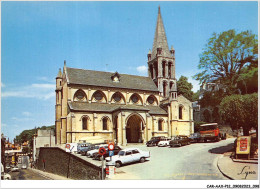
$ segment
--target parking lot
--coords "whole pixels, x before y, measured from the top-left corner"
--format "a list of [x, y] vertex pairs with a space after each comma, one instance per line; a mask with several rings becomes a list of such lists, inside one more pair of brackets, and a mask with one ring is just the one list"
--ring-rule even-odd
[[[151, 152], [151, 158], [143, 163], [134, 163], [120, 167], [121, 168], [116, 168], [116, 174], [113, 179], [121, 179], [125, 180], [130, 179], [137, 179], [150, 180], [148, 179], [160, 180], [164, 179], [171, 180], [180, 180], [184, 179], [193, 180], [221, 180], [226, 179], [219, 171], [216, 164], [217, 160], [221, 153], [227, 150], [231, 147], [234, 140], [233, 138], [225, 140], [219, 142], [197, 143], [191, 144], [186, 146], [178, 147], [146, 147], [146, 145], [139, 144], [137, 145], [126, 145], [123, 149], [132, 147], [136, 147], [142, 150]], [[77, 154], [77, 156], [90, 162], [96, 165], [101, 166], [101, 161], [93, 160], [90, 158]], [[215, 153], [214, 149], [219, 149]]]

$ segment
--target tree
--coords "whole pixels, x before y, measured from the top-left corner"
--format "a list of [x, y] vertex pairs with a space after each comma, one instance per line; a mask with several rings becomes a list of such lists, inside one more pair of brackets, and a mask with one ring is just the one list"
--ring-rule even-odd
[[177, 82], [177, 85], [178, 95], [182, 95], [189, 100], [192, 101], [193, 91], [192, 93], [192, 88], [193, 88], [192, 84], [188, 82], [188, 78], [184, 76], [181, 76]]
[[234, 94], [237, 89], [237, 85], [238, 79], [242, 72], [242, 68], [250, 64], [257, 64], [257, 59], [258, 53], [257, 49], [258, 43], [255, 35], [249, 31], [245, 31], [238, 33], [234, 30], [229, 30], [223, 32], [219, 34], [214, 33], [212, 37], [208, 41], [207, 45], [200, 56], [200, 61], [198, 67], [201, 71], [192, 77], [201, 82], [199, 83], [205, 83], [211, 81], [215, 82], [217, 81], [225, 86], [227, 94]]
[[248, 136], [249, 135], [249, 131], [253, 126], [258, 132], [258, 124], [257, 120], [258, 116], [258, 97], [257, 93], [252, 93], [254, 94], [240, 95], [233, 95], [225, 97], [220, 104], [220, 113], [222, 117], [222, 119], [230, 124], [232, 129], [235, 130], [239, 129], [241, 126], [243, 129], [244, 135]]
[[199, 101], [200, 90], [196, 91], [198, 92], [193, 93], [192, 98], [192, 102]]

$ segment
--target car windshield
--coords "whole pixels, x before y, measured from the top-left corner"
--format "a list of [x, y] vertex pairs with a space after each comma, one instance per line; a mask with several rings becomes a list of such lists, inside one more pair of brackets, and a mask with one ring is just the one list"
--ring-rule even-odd
[[99, 146], [95, 146], [94, 149], [99, 149]]
[[210, 125], [206, 126], [202, 126], [200, 127], [201, 131], [204, 131], [213, 130], [217, 129], [217, 125]]
[[124, 156], [125, 152], [126, 151], [119, 151], [118, 155], [123, 156]]

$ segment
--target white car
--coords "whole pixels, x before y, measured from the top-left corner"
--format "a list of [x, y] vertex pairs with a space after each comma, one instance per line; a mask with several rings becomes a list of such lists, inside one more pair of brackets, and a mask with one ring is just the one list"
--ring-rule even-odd
[[93, 157], [93, 154], [99, 151], [99, 148], [104, 147], [107, 151], [108, 149], [108, 145], [99, 145], [95, 146], [95, 149], [93, 150], [88, 151], [86, 155], [89, 157]]
[[148, 151], [141, 151], [140, 149], [136, 148], [130, 148], [126, 149], [119, 151], [118, 155], [113, 156], [112, 155], [112, 160], [110, 160], [111, 157], [107, 157], [106, 160], [107, 164], [111, 164], [116, 166], [117, 168], [124, 164], [126, 164], [134, 162], [139, 162], [143, 163], [146, 159], [146, 158], [150, 158], [150, 152]]
[[162, 138], [158, 144], [158, 148], [159, 147], [169, 146], [169, 143], [171, 139], [169, 138], [163, 138], [163, 140]]
[[6, 173], [1, 173], [1, 180], [11, 180], [11, 178], [10, 174]]

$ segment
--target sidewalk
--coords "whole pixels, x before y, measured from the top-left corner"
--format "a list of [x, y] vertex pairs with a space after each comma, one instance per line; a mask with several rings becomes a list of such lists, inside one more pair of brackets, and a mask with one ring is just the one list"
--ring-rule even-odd
[[219, 157], [217, 165], [221, 173], [225, 176], [232, 180], [257, 180], [258, 178], [258, 160], [242, 160], [234, 159], [232, 160], [230, 156], [231, 156], [232, 152], [227, 152], [225, 153]]
[[71, 179], [61, 176], [47, 172], [42, 171], [37, 169], [27, 168], [42, 176], [49, 180], [71, 180]]

